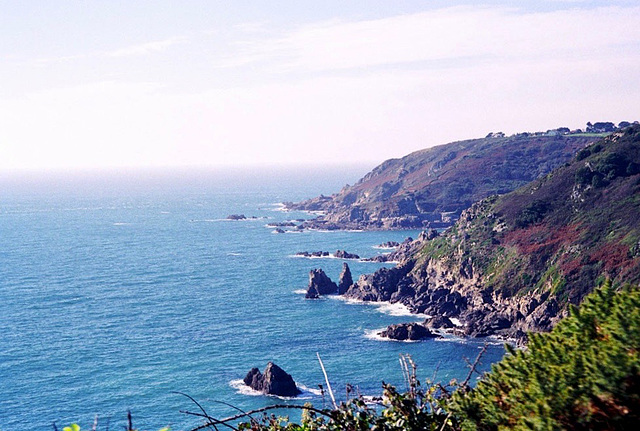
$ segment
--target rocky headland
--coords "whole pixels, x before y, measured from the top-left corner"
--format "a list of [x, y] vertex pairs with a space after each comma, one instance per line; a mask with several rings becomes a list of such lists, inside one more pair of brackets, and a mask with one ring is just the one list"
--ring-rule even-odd
[[415, 152], [399, 159], [390, 159], [378, 166], [352, 186], [347, 185], [340, 192], [330, 196], [321, 196], [298, 203], [286, 202], [285, 207], [290, 210], [302, 210], [323, 213], [314, 219], [297, 223], [295, 229], [339, 230], [372, 230], [442, 228], [450, 227], [459, 217], [462, 211], [470, 207], [476, 201], [495, 194], [504, 194], [543, 176], [567, 162], [581, 149], [601, 138], [596, 135], [570, 134], [564, 128], [540, 133], [522, 133], [506, 137], [502, 134], [491, 134], [485, 138], [455, 142]]
[[[640, 225], [636, 222], [640, 209], [640, 126], [633, 126], [580, 150], [573, 160], [548, 175], [510, 193], [481, 200], [462, 212], [456, 224], [441, 235], [434, 231], [423, 232], [417, 239], [403, 243], [392, 255], [398, 265], [362, 275], [345, 290], [343, 296], [364, 301], [402, 303], [413, 312], [433, 316], [423, 324], [432, 328], [451, 329], [470, 337], [497, 335], [524, 340], [526, 331], [549, 331], [559, 319], [567, 314], [571, 304], [578, 305], [602, 278], [636, 284], [640, 283]], [[459, 327], [452, 324], [454, 318], [461, 323]]]

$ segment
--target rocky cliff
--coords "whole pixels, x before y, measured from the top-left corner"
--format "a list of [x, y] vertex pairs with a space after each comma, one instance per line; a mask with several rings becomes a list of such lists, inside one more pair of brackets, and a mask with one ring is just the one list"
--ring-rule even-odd
[[435, 237], [422, 236], [407, 246], [396, 267], [361, 276], [344, 295], [362, 300], [402, 302], [415, 312], [458, 319], [462, 324], [458, 331], [471, 336], [499, 335], [522, 337], [525, 331], [547, 331], [568, 311], [568, 304], [578, 304], [600, 279], [607, 277], [617, 282], [640, 283], [640, 271], [640, 126], [634, 126], [612, 135], [579, 151], [572, 161], [534, 182], [505, 195], [486, 198], [464, 211], [456, 224], [442, 235]]
[[346, 186], [338, 193], [331, 196], [322, 196], [299, 203], [286, 203], [286, 208], [293, 209], [325, 212], [316, 219], [305, 223], [303, 227], [326, 229], [393, 229], [449, 226], [459, 217], [460, 213], [474, 202], [491, 195], [506, 193], [545, 175], [568, 161], [582, 148], [598, 139], [595, 135], [528, 134], [524, 133], [508, 137], [493, 135], [486, 138], [456, 142], [415, 152], [400, 159], [393, 159], [385, 161], [352, 186]]

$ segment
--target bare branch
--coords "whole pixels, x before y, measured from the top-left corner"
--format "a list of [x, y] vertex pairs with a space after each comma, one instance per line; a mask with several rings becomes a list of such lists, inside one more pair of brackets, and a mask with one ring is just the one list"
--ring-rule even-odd
[[317, 357], [319, 361], [322, 371], [324, 375], [330, 396], [331, 397], [334, 409], [337, 409], [337, 404], [330, 384], [329, 381], [325, 368], [318, 352], [317, 353]]

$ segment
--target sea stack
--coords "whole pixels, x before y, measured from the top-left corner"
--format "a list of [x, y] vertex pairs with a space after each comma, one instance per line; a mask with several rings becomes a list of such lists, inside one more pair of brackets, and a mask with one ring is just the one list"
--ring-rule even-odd
[[301, 393], [292, 377], [281, 368], [272, 362], [268, 362], [263, 375], [258, 368], [252, 368], [247, 374], [243, 380], [245, 384], [253, 389], [269, 395], [275, 395], [287, 397], [294, 397]]
[[352, 275], [348, 264], [344, 261], [342, 270], [339, 278], [338, 287], [338, 294], [343, 295], [353, 283]]
[[308, 299], [316, 299], [321, 295], [334, 294], [338, 292], [338, 287], [325, 273], [322, 269], [312, 269], [309, 274], [309, 283], [305, 297]]

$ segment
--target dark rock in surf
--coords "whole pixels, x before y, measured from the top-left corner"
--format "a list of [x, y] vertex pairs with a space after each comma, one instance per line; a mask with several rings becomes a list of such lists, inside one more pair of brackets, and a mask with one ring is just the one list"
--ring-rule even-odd
[[258, 368], [252, 368], [247, 374], [243, 380], [244, 384], [255, 390], [265, 394], [289, 397], [294, 397], [301, 393], [292, 377], [282, 369], [272, 362], [268, 362], [263, 375]]
[[360, 259], [360, 256], [356, 254], [349, 253], [344, 250], [337, 250], [334, 255], [334, 257], [344, 259]]
[[439, 315], [425, 320], [425, 324], [427, 327], [439, 329], [451, 329], [456, 327], [451, 320], [447, 317]]
[[432, 338], [439, 338], [439, 335], [431, 332], [427, 327], [419, 323], [404, 323], [402, 324], [396, 324], [388, 326], [385, 330], [378, 333], [380, 336], [394, 340], [403, 341], [414, 341]]
[[343, 295], [353, 283], [352, 275], [348, 264], [344, 261], [342, 270], [339, 278], [338, 287], [338, 294]]
[[232, 215], [228, 215], [227, 218], [229, 220], [245, 220], [247, 217], [243, 214], [230, 214]]
[[308, 299], [317, 299], [320, 295], [335, 294], [338, 292], [338, 286], [326, 275], [322, 269], [315, 269], [310, 271], [309, 276], [309, 283], [306, 295], [304, 296]]

